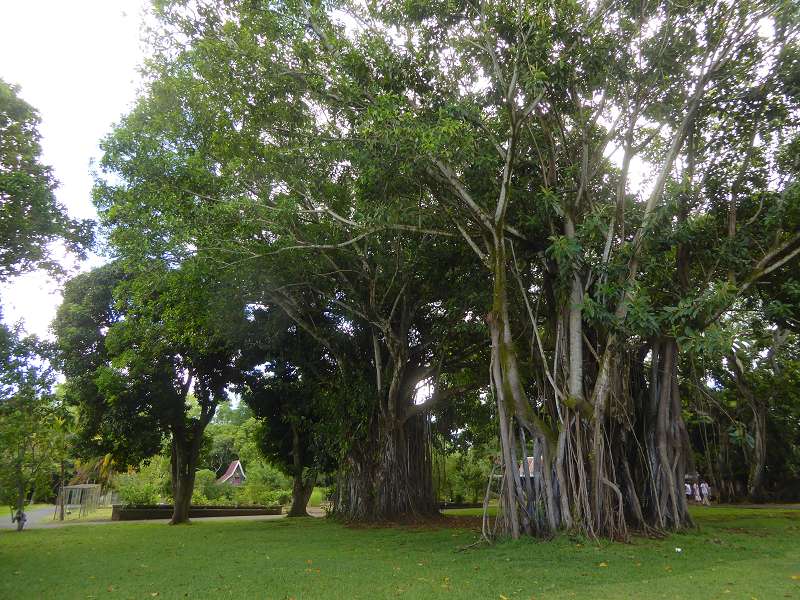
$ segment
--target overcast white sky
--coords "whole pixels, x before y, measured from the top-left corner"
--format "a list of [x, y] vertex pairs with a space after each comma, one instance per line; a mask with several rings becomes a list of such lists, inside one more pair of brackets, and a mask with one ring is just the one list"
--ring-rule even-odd
[[[140, 29], [145, 0], [0, 0], [0, 79], [21, 86], [21, 97], [38, 109], [42, 120], [40, 131], [42, 135], [43, 161], [52, 166], [60, 185], [56, 196], [75, 217], [92, 217], [90, 161], [99, 157], [98, 142], [129, 107], [134, 99], [138, 84], [137, 68], [143, 58]], [[0, 288], [5, 321], [11, 324], [21, 318], [27, 331], [45, 336], [60, 300], [59, 285], [41, 274], [35, 273], [18, 279]]]

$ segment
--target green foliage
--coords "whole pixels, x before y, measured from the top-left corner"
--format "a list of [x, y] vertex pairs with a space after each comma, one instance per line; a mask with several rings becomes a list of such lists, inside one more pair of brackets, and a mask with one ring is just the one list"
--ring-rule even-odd
[[[151, 432], [190, 430], [196, 441], [232, 382], [262, 422], [259, 447], [273, 465], [294, 476], [357, 456], [378, 465], [375, 431], [393, 427], [418, 410], [434, 412], [441, 437], [480, 437], [497, 422], [478, 390], [486, 377], [486, 315], [499, 320], [515, 344], [494, 345], [502, 380], [514, 358], [536, 430], [567, 431], [572, 382], [589, 398], [613, 396], [593, 438], [609, 445], [611, 466], [634, 459], [639, 498], [595, 500], [593, 506], [644, 506], [663, 527], [663, 514], [650, 499], [679, 460], [653, 468], [655, 420], [645, 398], [660, 396], [646, 356], [677, 340], [681, 355], [674, 375], [697, 387], [727, 348], [723, 320], [749, 303], [765, 305], [775, 325], [796, 327], [800, 207], [797, 160], [797, 35], [792, 7], [756, 0], [734, 5], [689, 0], [676, 11], [666, 3], [602, 5], [565, 0], [552, 3], [464, 2], [300, 3], [206, 2], [200, 11], [167, 0], [158, 3], [144, 94], [105, 141], [95, 202], [127, 276], [115, 293], [124, 319], [116, 319], [102, 341], [108, 354], [74, 393], [97, 414], [95, 430], [119, 438], [110, 425], [126, 415], [152, 418]], [[203, 447], [203, 466], [215, 470], [246, 451], [221, 420]], [[198, 412], [188, 413], [173, 374], [196, 372]], [[415, 389], [424, 381], [450, 399], [415, 409]], [[449, 479], [466, 496], [478, 473], [471, 461]], [[745, 453], [748, 434], [729, 436], [727, 420], [715, 435]], [[577, 474], [599, 456], [587, 447], [568, 460]], [[630, 485], [602, 486], [597, 463], [593, 492], [630, 494]], [[681, 407], [670, 407], [672, 431], [681, 431]], [[642, 190], [633, 187], [631, 168], [644, 170]], [[613, 432], [637, 430], [620, 449]], [[723, 396], [718, 416], [742, 403]], [[590, 522], [616, 522], [598, 513]]]
[[33, 336], [22, 337], [19, 330], [10, 331], [0, 325], [5, 346], [0, 366], [0, 502], [20, 511], [29, 496], [36, 489], [45, 490], [44, 497], [50, 496], [50, 478], [55, 471], [58, 460], [64, 457], [66, 441], [68, 417], [52, 391], [55, 383], [55, 374], [48, 362], [50, 347]]
[[201, 469], [195, 472], [195, 492], [200, 493], [209, 498], [209, 491], [213, 494], [212, 489], [215, 484], [217, 478], [215, 473], [207, 469]]
[[195, 475], [195, 487], [193, 495], [192, 504], [198, 504], [202, 503], [196, 498], [203, 498], [206, 504], [233, 504], [238, 495], [238, 488], [227, 484], [216, 484], [217, 475], [214, 472], [207, 469], [199, 469]]
[[54, 272], [61, 272], [61, 267], [52, 255], [52, 242], [63, 240], [69, 249], [81, 254], [91, 241], [91, 221], [74, 221], [67, 216], [65, 208], [56, 202], [54, 192], [57, 184], [49, 167], [42, 165], [39, 127], [40, 119], [36, 110], [19, 97], [19, 88], [0, 79], [0, 281], [40, 268], [46, 268]]
[[160, 491], [157, 485], [141, 474], [135, 473], [123, 473], [118, 476], [117, 482], [119, 497], [122, 504], [131, 505], [148, 505], [157, 504], [161, 499]]
[[436, 456], [434, 467], [434, 483], [438, 498], [443, 501], [460, 503], [465, 502], [474, 503], [483, 502], [487, 483], [492, 467], [492, 460], [496, 452], [485, 446], [470, 447], [466, 451]]
[[246, 471], [248, 483], [264, 486], [267, 490], [288, 489], [291, 485], [291, 480], [279, 469], [262, 460], [251, 462]]
[[288, 505], [291, 501], [291, 492], [287, 489], [274, 489], [263, 483], [249, 482], [242, 486], [237, 488], [235, 498], [239, 505], [250, 505], [269, 506], [278, 504], [283, 505]]
[[114, 298], [114, 291], [125, 277], [122, 266], [118, 263], [111, 263], [86, 273], [78, 275], [65, 284], [63, 304], [59, 307], [53, 326], [58, 350], [57, 365], [67, 378], [63, 388], [66, 402], [78, 408], [79, 453], [91, 456], [112, 454], [119, 468], [138, 465], [141, 461], [157, 453], [162, 444], [162, 429], [155, 416], [147, 411], [148, 381], [135, 377], [126, 377], [124, 371], [113, 366], [113, 357], [106, 345], [108, 331], [124, 317]]

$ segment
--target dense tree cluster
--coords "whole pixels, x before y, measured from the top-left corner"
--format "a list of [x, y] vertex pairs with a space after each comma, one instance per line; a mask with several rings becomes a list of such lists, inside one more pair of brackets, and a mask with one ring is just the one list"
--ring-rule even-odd
[[[792, 3], [759, 0], [616, 2], [396, 1], [382, 2], [157, 1], [153, 48], [143, 97], [106, 139], [95, 201], [117, 258], [118, 280], [93, 308], [103, 271], [72, 282], [57, 327], [69, 380], [91, 438], [127, 440], [124, 430], [101, 435], [102, 428], [151, 420], [151, 431], [171, 435], [178, 486], [191, 487], [202, 434], [230, 385], [266, 423], [264, 449], [295, 478], [295, 499], [307, 494], [317, 469], [338, 469], [335, 512], [348, 519], [372, 519], [435, 513], [432, 439], [493, 427], [497, 432], [501, 532], [547, 536], [562, 529], [623, 539], [632, 531], [672, 531], [689, 526], [684, 480], [701, 464], [719, 489], [728, 489], [736, 423], [748, 423], [737, 452], [748, 464], [748, 494], [762, 496], [768, 479], [769, 427], [797, 425], [796, 363], [800, 241], [800, 135], [800, 16]], [[185, 399], [191, 386], [203, 410], [192, 417]]]
[[[41, 162], [39, 116], [35, 109], [19, 97], [19, 88], [0, 79], [0, 283], [6, 283], [14, 277], [41, 268], [57, 275], [64, 275], [54, 247], [59, 243], [81, 256], [91, 239], [91, 224], [70, 219], [65, 210], [55, 199], [54, 192], [57, 185], [49, 167]], [[52, 356], [51, 347], [32, 336], [26, 336], [19, 326], [11, 328], [0, 323], [0, 501], [12, 507], [19, 531], [25, 526], [24, 503], [39, 490], [48, 493], [54, 465], [65, 453], [69, 416], [54, 394], [55, 374], [49, 361]]]

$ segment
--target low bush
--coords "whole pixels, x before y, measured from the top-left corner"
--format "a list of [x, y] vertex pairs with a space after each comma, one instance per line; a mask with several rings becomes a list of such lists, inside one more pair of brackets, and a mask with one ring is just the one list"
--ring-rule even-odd
[[239, 505], [262, 505], [266, 506], [279, 504], [284, 505], [291, 502], [291, 492], [287, 490], [271, 490], [266, 485], [257, 483], [249, 483], [236, 489], [236, 499]]
[[207, 497], [203, 494], [201, 490], [196, 487], [193, 491], [191, 501], [191, 505], [202, 506], [209, 505], [210, 503]]
[[120, 474], [117, 481], [120, 501], [124, 505], [153, 504], [157, 504], [160, 499], [158, 486], [142, 477], [137, 473]]

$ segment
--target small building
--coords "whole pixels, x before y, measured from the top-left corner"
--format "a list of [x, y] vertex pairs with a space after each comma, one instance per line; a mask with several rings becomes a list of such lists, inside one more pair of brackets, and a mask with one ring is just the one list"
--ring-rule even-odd
[[230, 463], [224, 474], [216, 480], [216, 484], [226, 484], [236, 486], [240, 486], [245, 482], [246, 478], [244, 470], [239, 460], [237, 459]]

